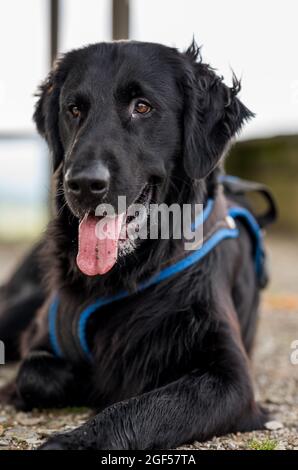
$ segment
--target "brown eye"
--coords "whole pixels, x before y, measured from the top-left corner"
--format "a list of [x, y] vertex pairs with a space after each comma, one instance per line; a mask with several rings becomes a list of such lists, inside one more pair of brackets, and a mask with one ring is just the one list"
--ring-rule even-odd
[[135, 106], [134, 111], [135, 113], [142, 114], [148, 114], [152, 109], [152, 108], [149, 103], [148, 103], [144, 101], [138, 101]]
[[70, 114], [71, 112], [72, 117], [77, 119], [78, 118], [81, 116], [81, 112], [79, 108], [77, 107], [79, 106], [74, 105], [70, 105], [69, 108], [68, 107]]

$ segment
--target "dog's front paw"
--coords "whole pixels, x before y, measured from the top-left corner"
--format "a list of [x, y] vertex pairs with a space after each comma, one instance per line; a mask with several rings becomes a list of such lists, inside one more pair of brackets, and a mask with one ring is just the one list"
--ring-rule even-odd
[[7, 384], [3, 387], [0, 390], [0, 404], [3, 405], [9, 404], [13, 404], [14, 400], [16, 396], [16, 390], [15, 381], [14, 381]]
[[50, 438], [43, 444], [37, 450], [82, 450], [87, 449], [80, 441], [72, 432], [69, 432], [64, 434], [57, 434]]
[[28, 410], [36, 407], [40, 408], [59, 407], [70, 404], [74, 394], [73, 387], [73, 375], [68, 365], [62, 360], [46, 352], [41, 351], [31, 353], [23, 362], [20, 367], [16, 382], [17, 394], [19, 398], [24, 404], [23, 409]]
[[21, 399], [18, 395], [17, 393], [16, 382], [12, 381], [0, 389], [0, 404], [3, 405], [9, 405], [13, 406], [18, 409], [22, 409], [24, 405], [23, 401]]
[[54, 441], [49, 441], [43, 445], [38, 448], [38, 450], [67, 450], [66, 446], [65, 448], [59, 441], [52, 440]]
[[38, 449], [43, 450], [126, 450], [134, 448], [131, 442], [128, 441], [126, 433], [120, 431], [120, 427], [115, 427], [115, 422], [109, 419], [111, 417], [103, 415], [103, 420], [101, 414], [99, 414], [85, 423], [85, 424], [71, 431], [54, 435]]

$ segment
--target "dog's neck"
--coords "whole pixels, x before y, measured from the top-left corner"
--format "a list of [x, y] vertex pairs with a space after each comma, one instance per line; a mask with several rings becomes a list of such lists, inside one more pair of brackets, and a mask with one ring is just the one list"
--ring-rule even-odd
[[[79, 291], [81, 296], [99, 296], [103, 294], [111, 294], [115, 291], [124, 288], [132, 291], [140, 281], [158, 271], [163, 263], [180, 255], [183, 250], [183, 241], [171, 238], [167, 240], [143, 240], [134, 252], [124, 257], [110, 272], [103, 276], [89, 277], [82, 274], [76, 266], [77, 242], [77, 223], [67, 207], [58, 208], [57, 216], [50, 225], [49, 232], [54, 231], [54, 236], [49, 235], [46, 253], [49, 269], [52, 278], [51, 289], [60, 290], [66, 289], [76, 293]], [[205, 180], [195, 181], [177, 178], [175, 186], [167, 203], [190, 204], [205, 204], [209, 198], [215, 198], [218, 187], [218, 176], [221, 170], [216, 168]], [[63, 261], [57, 259], [62, 253], [66, 254]], [[56, 257], [57, 263], [52, 262]]]

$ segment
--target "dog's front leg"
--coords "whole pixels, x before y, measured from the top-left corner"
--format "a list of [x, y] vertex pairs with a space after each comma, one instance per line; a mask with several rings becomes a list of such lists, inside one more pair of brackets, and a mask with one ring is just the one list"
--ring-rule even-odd
[[33, 408], [45, 408], [69, 406], [86, 404], [87, 398], [87, 393], [85, 388], [88, 381], [88, 370], [84, 371], [75, 369], [72, 365], [61, 359], [45, 351], [33, 351], [21, 363], [15, 383], [15, 401], [12, 401], [18, 409], [29, 410]]
[[206, 440], [212, 436], [232, 432], [261, 428], [264, 423], [264, 417], [262, 412], [255, 403], [245, 357], [241, 348], [229, 341], [229, 349], [219, 349], [217, 361], [204, 370], [198, 369], [176, 381], [165, 386], [147, 393], [116, 404], [106, 409], [82, 426], [68, 433], [57, 435], [50, 439], [42, 448], [47, 449], [137, 449], [172, 448], [186, 442], [190, 442], [194, 440]]

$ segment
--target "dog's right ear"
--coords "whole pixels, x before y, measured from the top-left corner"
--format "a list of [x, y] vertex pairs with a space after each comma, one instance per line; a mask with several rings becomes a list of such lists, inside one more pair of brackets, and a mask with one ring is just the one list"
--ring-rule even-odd
[[231, 141], [241, 129], [244, 123], [255, 115], [240, 101], [237, 95], [240, 90], [240, 83], [234, 75], [232, 88], [225, 85], [222, 80], [209, 65], [202, 62], [199, 48], [194, 41], [185, 53], [186, 63], [184, 61], [184, 100], [185, 104], [184, 117], [184, 167], [187, 174], [191, 179], [202, 179], [207, 177], [219, 164], [229, 147]]
[[33, 119], [41, 136], [46, 140], [52, 155], [53, 163], [53, 172], [57, 169], [63, 159], [64, 152], [60, 137], [59, 128], [59, 103], [60, 91], [64, 80], [62, 78], [59, 68], [59, 62], [57, 62], [55, 67], [49, 74], [45, 81], [41, 85], [37, 94], [39, 98], [36, 104]]

